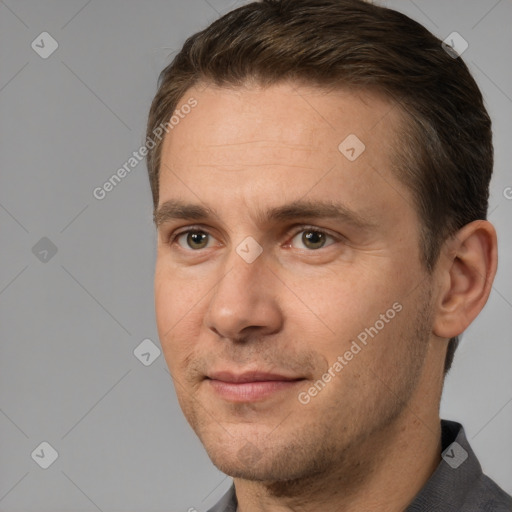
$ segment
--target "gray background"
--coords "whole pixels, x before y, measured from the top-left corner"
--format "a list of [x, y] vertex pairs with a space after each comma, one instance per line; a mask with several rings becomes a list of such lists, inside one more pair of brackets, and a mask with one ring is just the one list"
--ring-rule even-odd
[[[182, 416], [162, 355], [146, 367], [133, 354], [134, 349], [147, 337], [158, 345], [153, 306], [154, 233], [149, 186], [143, 161], [101, 202], [91, 195], [94, 188], [102, 185], [143, 143], [146, 118], [159, 73], [186, 38], [240, 2], [223, 0], [75, 1], [0, 0], [0, 212], [2, 259], [0, 269], [0, 325], [2, 336], [0, 363], [0, 511], [164, 511], [207, 510], [232, 482], [214, 467]], [[496, 161], [489, 215], [498, 230], [501, 259], [498, 275], [488, 305], [465, 335], [445, 387], [441, 410], [442, 417], [462, 422], [485, 471], [506, 490], [512, 493], [512, 356], [511, 333], [512, 299], [510, 262], [512, 201], [505, 197], [512, 182], [510, 163], [512, 159], [512, 76], [510, 62], [512, 51], [512, 3], [508, 0], [463, 1], [399, 0], [386, 3], [423, 23], [442, 39], [457, 30], [470, 45], [463, 56], [481, 87], [494, 122]], [[60, 455], [48, 469], [42, 469], [30, 455], [43, 440], [51, 444]], [[30, 46], [41, 32], [48, 31], [60, 47], [44, 60]], [[43, 236], [51, 240], [58, 252], [41, 255], [47, 242], [32, 249]]]

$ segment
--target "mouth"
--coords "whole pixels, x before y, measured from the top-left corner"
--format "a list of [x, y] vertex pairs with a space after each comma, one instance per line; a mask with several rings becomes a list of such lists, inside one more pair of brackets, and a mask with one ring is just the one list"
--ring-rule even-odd
[[209, 373], [204, 379], [217, 396], [227, 401], [239, 403], [261, 401], [277, 394], [292, 390], [301, 382], [305, 380], [305, 378], [273, 373], [255, 371], [236, 374], [226, 371], [222, 371]]

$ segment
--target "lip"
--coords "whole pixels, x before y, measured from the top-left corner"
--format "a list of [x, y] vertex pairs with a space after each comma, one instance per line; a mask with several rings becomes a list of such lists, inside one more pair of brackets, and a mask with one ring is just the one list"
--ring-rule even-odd
[[293, 381], [301, 379], [303, 377], [289, 376], [275, 373], [260, 371], [250, 371], [237, 374], [229, 371], [218, 371], [209, 373], [206, 377], [207, 378], [228, 383], [245, 383], [252, 382], [275, 381]]
[[292, 389], [305, 379], [301, 377], [295, 377], [272, 373], [259, 371], [245, 372], [240, 374], [236, 374], [227, 371], [211, 372], [205, 380], [217, 395], [227, 401], [239, 403], [261, 401], [269, 398], [281, 392], [288, 391]]

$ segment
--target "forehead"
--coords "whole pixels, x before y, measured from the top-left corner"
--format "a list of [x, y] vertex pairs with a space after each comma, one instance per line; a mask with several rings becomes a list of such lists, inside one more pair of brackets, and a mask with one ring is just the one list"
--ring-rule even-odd
[[166, 135], [163, 143], [160, 173], [160, 204], [171, 198], [189, 199], [194, 198], [204, 203], [211, 201], [227, 204], [236, 197], [260, 208], [263, 202], [277, 206], [280, 199], [294, 201], [307, 195], [309, 199], [327, 195], [355, 204], [366, 198], [367, 207], [376, 211], [386, 203], [402, 201], [407, 192], [396, 179], [392, 171], [393, 152], [396, 144], [396, 131], [401, 121], [398, 110], [391, 102], [370, 92], [343, 90], [329, 90], [285, 83], [264, 88], [255, 86], [232, 88], [209, 86], [189, 89], [177, 106], [178, 111], [192, 99], [198, 104]]
[[188, 89], [176, 107], [179, 112], [193, 97], [199, 105], [187, 116], [183, 116], [179, 126], [174, 127], [164, 140], [164, 151], [170, 145], [179, 146], [185, 142], [191, 152], [196, 150], [233, 155], [243, 151], [245, 158], [252, 153], [261, 154], [260, 146], [272, 141], [277, 158], [280, 150], [307, 151], [327, 148], [337, 150], [337, 142], [351, 133], [372, 142], [384, 138], [390, 143], [393, 133], [390, 129], [400, 123], [395, 105], [383, 97], [369, 91], [341, 89], [331, 90], [310, 86], [301, 86], [287, 82], [264, 88], [260, 86], [220, 87], [212, 85], [200, 86]]

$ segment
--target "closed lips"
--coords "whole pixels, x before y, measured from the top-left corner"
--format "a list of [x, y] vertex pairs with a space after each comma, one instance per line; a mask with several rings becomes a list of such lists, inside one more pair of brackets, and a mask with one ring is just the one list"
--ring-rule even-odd
[[303, 377], [288, 376], [274, 373], [253, 371], [240, 374], [235, 374], [231, 372], [223, 371], [213, 372], [205, 377], [212, 380], [217, 380], [225, 382], [234, 383], [258, 382], [267, 381], [290, 381], [303, 380]]

